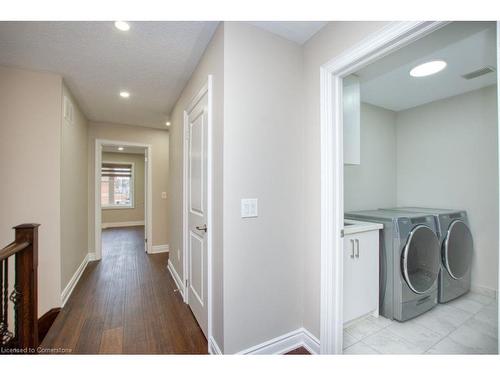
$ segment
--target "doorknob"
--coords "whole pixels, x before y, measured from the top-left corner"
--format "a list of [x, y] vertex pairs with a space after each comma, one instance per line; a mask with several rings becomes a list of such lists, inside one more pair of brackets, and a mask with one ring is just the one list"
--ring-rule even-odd
[[207, 232], [207, 227], [205, 223], [203, 226], [197, 226], [195, 227], [197, 230]]

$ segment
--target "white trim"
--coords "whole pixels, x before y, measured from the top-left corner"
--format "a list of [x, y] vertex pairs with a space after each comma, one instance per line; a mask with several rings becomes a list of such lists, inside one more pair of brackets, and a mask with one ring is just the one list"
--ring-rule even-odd
[[165, 244], [161, 245], [153, 245], [152, 247], [152, 251], [149, 253], [153, 254], [160, 253], [169, 252], [169, 246], [168, 244]]
[[475, 284], [471, 284], [471, 291], [491, 298], [496, 299], [498, 298], [498, 291], [492, 288]]
[[[212, 256], [213, 222], [212, 217], [213, 213], [212, 206], [212, 158], [213, 108], [213, 76], [208, 74], [207, 82], [194, 97], [184, 111], [183, 120], [183, 216], [182, 220], [183, 224], [183, 285], [185, 285], [189, 277], [188, 272], [189, 267], [187, 254], [188, 246], [188, 200], [187, 202], [188, 193], [187, 189], [188, 183], [188, 148], [186, 147], [188, 140], [187, 136], [188, 134], [186, 126], [187, 124], [188, 113], [192, 110], [205, 94], [208, 94], [207, 102], [208, 111], [207, 128], [207, 231], [207, 303], [208, 307], [207, 328], [207, 336], [212, 338]], [[183, 297], [185, 303], [189, 304], [189, 292], [186, 288]], [[210, 352], [210, 341], [207, 348]]]
[[356, 45], [320, 67], [321, 133], [321, 294], [320, 324], [321, 354], [341, 354], [343, 337], [343, 263], [342, 256], [343, 202], [343, 140], [342, 117], [342, 78], [354, 72], [376, 60], [423, 37], [447, 24], [447, 22], [391, 22], [389, 25], [374, 33]]
[[95, 222], [94, 228], [95, 244], [94, 242], [96, 260], [100, 260], [102, 256], [101, 234], [102, 218], [100, 194], [100, 183], [102, 159], [102, 146], [128, 146], [141, 147], [145, 148], [145, 199], [145, 237], [147, 241], [146, 249], [149, 254], [152, 250], [152, 163], [152, 145], [146, 144], [116, 140], [99, 139], [95, 139], [94, 162], [94, 216]]
[[67, 301], [71, 295], [79, 280], [87, 266], [90, 260], [90, 255], [88, 252], [85, 257], [73, 275], [64, 289], [61, 294], [61, 307], [64, 307]]
[[173, 279], [176, 284], [179, 291], [183, 298], [184, 300], [185, 290], [185, 284], [184, 284], [182, 279], [177, 272], [173, 264], [169, 258], [168, 262], [167, 267]]
[[125, 227], [138, 226], [144, 226], [146, 222], [142, 221], [129, 221], [127, 222], [110, 222], [102, 223], [101, 226], [102, 229], [111, 228]]
[[319, 354], [320, 352], [320, 343], [319, 339], [310, 332], [307, 329], [303, 328], [303, 339], [302, 346], [306, 349], [312, 354]]
[[319, 351], [319, 340], [303, 327], [298, 329], [277, 337], [243, 350], [235, 354], [255, 354], [259, 355], [266, 354], [284, 354], [300, 347], [304, 347], [312, 354], [317, 354]]
[[214, 337], [210, 336], [208, 340], [208, 346], [209, 346], [208, 350], [210, 354], [215, 355], [221, 355], [223, 354], [216, 341]]
[[94, 261], [98, 260], [97, 259], [96, 253], [94, 251], [90, 251], [89, 249], [88, 256], [88, 260], [89, 262]]

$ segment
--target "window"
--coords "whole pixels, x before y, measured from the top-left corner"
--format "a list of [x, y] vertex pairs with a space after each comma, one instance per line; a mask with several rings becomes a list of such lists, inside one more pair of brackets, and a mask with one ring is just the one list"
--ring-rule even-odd
[[133, 208], [134, 204], [133, 199], [134, 184], [133, 177], [133, 164], [129, 163], [125, 163], [103, 162], [101, 170], [101, 204], [102, 208]]

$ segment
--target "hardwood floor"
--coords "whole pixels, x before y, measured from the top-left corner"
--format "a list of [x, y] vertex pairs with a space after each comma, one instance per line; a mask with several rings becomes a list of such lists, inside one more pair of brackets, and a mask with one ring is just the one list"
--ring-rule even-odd
[[299, 348], [293, 350], [284, 354], [288, 355], [309, 355], [311, 354], [308, 350], [303, 347], [299, 347]]
[[43, 349], [64, 349], [68, 352], [93, 354], [102, 353], [145, 354], [178, 353], [207, 354], [207, 341], [187, 305], [183, 303], [181, 295], [176, 291], [176, 285], [167, 269], [168, 253], [146, 255], [143, 249], [143, 227], [103, 229], [103, 257], [101, 261], [90, 263], [81, 278], [66, 305], [62, 310], [41, 345]]

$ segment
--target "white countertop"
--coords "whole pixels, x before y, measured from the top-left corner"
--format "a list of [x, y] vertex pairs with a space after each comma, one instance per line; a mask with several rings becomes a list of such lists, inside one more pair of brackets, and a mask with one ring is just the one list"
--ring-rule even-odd
[[344, 235], [353, 234], [363, 232], [383, 229], [383, 224], [370, 222], [366, 222], [348, 219], [344, 219]]

